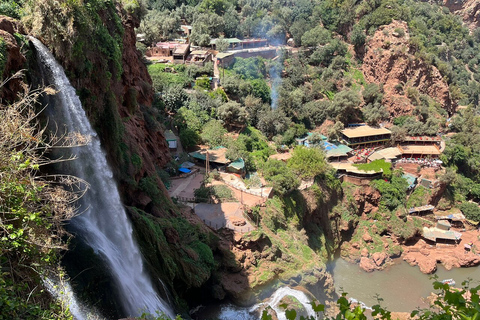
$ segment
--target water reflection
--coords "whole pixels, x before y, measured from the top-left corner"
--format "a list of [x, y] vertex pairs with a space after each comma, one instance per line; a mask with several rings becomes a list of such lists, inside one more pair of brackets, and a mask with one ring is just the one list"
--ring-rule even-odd
[[[428, 275], [421, 273], [417, 267], [412, 267], [403, 261], [399, 261], [394, 265], [385, 270], [368, 273], [360, 269], [358, 265], [349, 263], [341, 259], [337, 259], [333, 264], [332, 268], [336, 292], [348, 292], [348, 296], [360, 301], [364, 302], [368, 307], [378, 303], [376, 297], [377, 293], [383, 299], [381, 305], [391, 311], [396, 311], [409, 312], [419, 307], [426, 307], [428, 306], [424, 300], [434, 290], [432, 284], [434, 280]], [[458, 286], [461, 286], [462, 281], [472, 278], [471, 287], [480, 283], [480, 273], [478, 267], [466, 268], [456, 268], [448, 271], [440, 265], [436, 273], [439, 280], [448, 279], [453, 278]]]

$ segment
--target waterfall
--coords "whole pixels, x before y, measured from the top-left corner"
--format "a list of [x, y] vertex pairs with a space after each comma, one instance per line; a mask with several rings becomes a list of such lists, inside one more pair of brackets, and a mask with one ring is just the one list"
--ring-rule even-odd
[[36, 48], [38, 59], [49, 81], [57, 91], [55, 105], [55, 120], [59, 123], [64, 124], [68, 132], [78, 132], [83, 135], [91, 137], [91, 143], [84, 147], [74, 149], [77, 159], [69, 163], [71, 174], [83, 179], [89, 183], [90, 187], [88, 191], [80, 201], [80, 215], [72, 219], [71, 223], [78, 233], [96, 253], [100, 255], [104, 260], [116, 282], [120, 302], [127, 316], [137, 316], [145, 311], [155, 315], [159, 311], [165, 313], [168, 317], [173, 318], [173, 311], [157, 294], [149, 277], [145, 271], [143, 265], [142, 256], [132, 234], [132, 227], [121, 201], [117, 187], [96, 133], [92, 128], [84, 111], [77, 95], [66, 76], [63, 69], [55, 59], [49, 50], [38, 40], [34, 38], [30, 38]]
[[[267, 303], [276, 313], [279, 320], [287, 320], [285, 314], [285, 310], [279, 307], [279, 303], [284, 297], [289, 296], [296, 298], [304, 307], [309, 317], [314, 317], [312, 318], [317, 319], [316, 314], [311, 305], [310, 300], [304, 292], [287, 287], [281, 287], [275, 291], [269, 299]], [[266, 303], [262, 303], [254, 306], [249, 311], [255, 311]]]
[[52, 296], [61, 301], [62, 305], [68, 308], [74, 319], [78, 320], [97, 319], [101, 319], [101, 317], [89, 310], [78, 302], [69, 282], [63, 281], [57, 281], [52, 278], [43, 278], [44, 287], [45, 286]]

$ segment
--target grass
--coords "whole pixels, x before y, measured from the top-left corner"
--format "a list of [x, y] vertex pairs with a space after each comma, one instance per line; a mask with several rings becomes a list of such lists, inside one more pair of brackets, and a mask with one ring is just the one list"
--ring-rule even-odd
[[354, 164], [354, 166], [363, 171], [372, 171], [379, 172], [383, 170], [383, 175], [386, 176], [390, 176], [392, 171], [391, 170], [391, 163], [389, 163], [382, 159], [378, 160], [376, 160], [369, 163], [361, 164]]
[[421, 206], [428, 204], [428, 199], [432, 192], [431, 190], [426, 188], [422, 186], [418, 186], [410, 196], [407, 201], [406, 208], [409, 208]]

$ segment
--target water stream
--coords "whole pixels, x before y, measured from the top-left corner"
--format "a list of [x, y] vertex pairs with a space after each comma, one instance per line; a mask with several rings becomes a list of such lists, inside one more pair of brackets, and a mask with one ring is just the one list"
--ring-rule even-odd
[[[421, 273], [418, 267], [412, 267], [405, 262], [400, 260], [385, 270], [368, 273], [362, 270], [358, 265], [349, 263], [342, 259], [338, 259], [333, 262], [333, 273], [335, 288], [338, 293], [342, 291], [347, 292], [348, 296], [364, 303], [370, 307], [378, 303], [376, 297], [377, 293], [383, 300], [380, 304], [390, 311], [409, 312], [414, 310], [418, 307], [429, 307], [424, 298], [428, 297], [434, 291], [431, 276]], [[450, 279], [454, 279], [457, 287], [461, 287], [461, 283], [469, 278], [472, 278], [471, 287], [480, 284], [480, 270], [478, 267], [464, 268], [455, 268], [449, 271], [439, 265], [435, 275], [438, 276], [438, 280]]]
[[92, 128], [83, 109], [80, 101], [64, 72], [51, 53], [38, 39], [30, 38], [37, 51], [38, 59], [47, 82], [53, 85], [58, 92], [55, 96], [55, 102], [53, 106], [54, 120], [60, 124], [64, 124], [68, 132], [78, 132], [83, 135], [91, 137], [91, 143], [84, 147], [76, 148], [72, 151], [78, 159], [69, 163], [69, 174], [82, 178], [89, 183], [90, 188], [79, 203], [82, 214], [70, 221], [78, 233], [93, 250], [101, 256], [110, 270], [118, 288], [118, 296], [126, 316], [137, 316], [146, 311], [154, 315], [159, 310], [172, 318], [173, 312], [170, 306], [161, 299], [155, 290], [151, 280], [144, 269], [142, 256], [132, 234], [132, 227], [122, 204], [117, 187], [96, 133]]

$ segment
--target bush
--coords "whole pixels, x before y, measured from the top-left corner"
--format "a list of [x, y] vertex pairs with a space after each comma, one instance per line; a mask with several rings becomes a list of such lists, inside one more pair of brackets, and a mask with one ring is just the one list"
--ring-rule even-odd
[[473, 202], [465, 202], [460, 205], [461, 212], [462, 211], [466, 218], [475, 222], [480, 222], [480, 209], [479, 205]]

